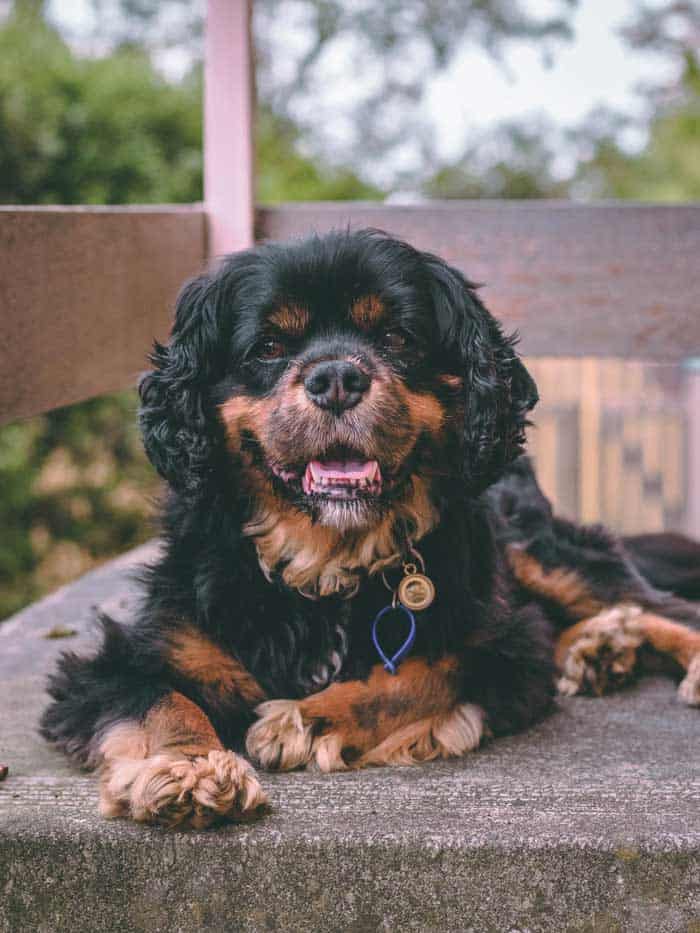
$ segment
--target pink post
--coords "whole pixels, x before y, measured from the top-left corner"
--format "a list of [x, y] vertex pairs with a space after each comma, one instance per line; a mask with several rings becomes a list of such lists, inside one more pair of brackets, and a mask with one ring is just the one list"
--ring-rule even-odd
[[251, 15], [251, 0], [208, 0], [207, 11], [205, 53], [204, 172], [204, 194], [209, 226], [208, 253], [212, 257], [247, 247], [253, 243], [253, 154], [252, 121], [253, 93], [250, 19]]

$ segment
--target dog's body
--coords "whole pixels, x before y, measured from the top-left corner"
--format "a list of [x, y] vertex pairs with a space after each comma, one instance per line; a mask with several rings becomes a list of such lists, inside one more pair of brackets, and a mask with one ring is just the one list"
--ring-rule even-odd
[[[102, 812], [146, 821], [203, 826], [222, 818], [244, 818], [265, 805], [265, 797], [242, 751], [267, 768], [319, 767], [325, 770], [462, 755], [490, 736], [522, 730], [545, 715], [554, 699], [556, 667], [562, 671], [561, 690], [601, 690], [633, 672], [640, 646], [648, 642], [686, 669], [680, 697], [700, 702], [700, 639], [692, 606], [652, 588], [655, 557], [647, 541], [643, 578], [621, 544], [599, 529], [579, 529], [554, 517], [521, 453], [527, 414], [537, 400], [535, 385], [469, 282], [438, 259], [374, 231], [334, 234], [288, 246], [270, 245], [230, 258], [218, 271], [189, 283], [180, 298], [171, 342], [154, 353], [155, 370], [142, 380], [142, 422], [147, 453], [171, 487], [164, 515], [164, 557], [147, 573], [145, 603], [133, 628], [104, 619], [105, 642], [95, 659], [65, 656], [49, 687], [54, 700], [42, 719], [43, 734], [85, 765], [101, 768]], [[416, 642], [395, 671], [389, 659], [404, 642], [407, 617], [394, 597], [406, 565], [422, 561], [436, 589], [435, 602], [416, 614]], [[373, 620], [393, 600], [395, 607], [381, 623], [381, 658], [372, 637]]]

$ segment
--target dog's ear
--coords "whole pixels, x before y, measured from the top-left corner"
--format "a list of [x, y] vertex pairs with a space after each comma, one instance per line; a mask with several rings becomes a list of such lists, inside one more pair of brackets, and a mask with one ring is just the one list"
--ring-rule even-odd
[[467, 280], [460, 272], [433, 255], [424, 254], [430, 289], [439, 331], [447, 357], [452, 366], [457, 366], [464, 383], [463, 471], [470, 493], [476, 495], [500, 477], [506, 465], [523, 451], [528, 413], [538, 401], [537, 386], [515, 351], [516, 338], [505, 336], [501, 327], [484, 306], [477, 294], [475, 285]]
[[183, 288], [176, 303], [175, 318], [170, 338], [166, 346], [156, 342], [150, 359], [155, 369], [141, 377], [139, 389], [141, 399], [140, 422], [146, 452], [154, 466], [173, 488], [184, 493], [196, 494], [203, 486], [213, 467], [217, 448], [221, 441], [221, 430], [211, 412], [208, 397], [209, 388], [217, 377], [221, 362], [221, 325], [217, 312], [219, 284], [214, 276], [205, 274], [188, 282]]

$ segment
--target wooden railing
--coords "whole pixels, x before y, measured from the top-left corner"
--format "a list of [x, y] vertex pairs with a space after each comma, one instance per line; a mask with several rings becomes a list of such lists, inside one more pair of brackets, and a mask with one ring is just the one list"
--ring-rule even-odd
[[[348, 203], [286, 205], [258, 210], [256, 227], [259, 238], [286, 238], [348, 225], [380, 227], [440, 254], [483, 285], [484, 299], [509, 329], [520, 330], [524, 354], [544, 356], [611, 356], [677, 361], [700, 352], [700, 206], [673, 207], [496, 202], [432, 202], [409, 207]], [[0, 424], [135, 383], [154, 337], [163, 338], [169, 329], [173, 301], [182, 280], [203, 268], [207, 255], [206, 215], [201, 205], [146, 208], [0, 208], [0, 299], [3, 339], [0, 343]]]
[[258, 211], [258, 234], [278, 240], [346, 225], [379, 227], [403, 237], [422, 249], [434, 251], [484, 285], [483, 295], [492, 311], [510, 328], [521, 331], [523, 352], [530, 355], [607, 356], [677, 359], [700, 353], [700, 205], [676, 207], [610, 204], [582, 205], [569, 202], [449, 201], [402, 207], [368, 204], [290, 204]]

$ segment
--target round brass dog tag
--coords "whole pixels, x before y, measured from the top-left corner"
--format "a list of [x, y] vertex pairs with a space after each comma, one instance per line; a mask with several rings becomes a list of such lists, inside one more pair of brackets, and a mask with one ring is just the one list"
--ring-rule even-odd
[[398, 586], [397, 594], [400, 602], [407, 608], [414, 611], [424, 610], [431, 605], [435, 597], [435, 586], [428, 577], [420, 573], [410, 573], [403, 578]]

